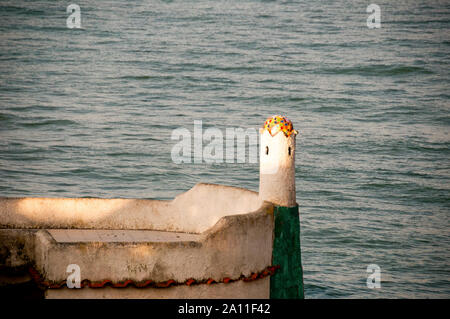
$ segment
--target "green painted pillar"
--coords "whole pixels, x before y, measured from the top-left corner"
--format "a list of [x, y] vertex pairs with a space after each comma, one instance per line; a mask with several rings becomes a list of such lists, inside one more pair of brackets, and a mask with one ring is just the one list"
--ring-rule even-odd
[[272, 258], [272, 265], [281, 267], [270, 278], [270, 298], [277, 299], [304, 299], [303, 273], [301, 259], [300, 234], [300, 226], [298, 205], [291, 207], [274, 206], [274, 238]]

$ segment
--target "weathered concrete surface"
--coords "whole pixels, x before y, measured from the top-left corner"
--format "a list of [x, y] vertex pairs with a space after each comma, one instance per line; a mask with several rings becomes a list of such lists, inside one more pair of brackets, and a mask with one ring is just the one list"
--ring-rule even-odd
[[14, 271], [14, 269], [22, 268], [33, 262], [34, 251], [35, 247], [35, 236], [36, 230], [18, 229], [0, 229], [0, 270], [9, 269], [9, 271]]
[[259, 195], [260, 199], [266, 201], [271, 202], [277, 205], [287, 207], [292, 207], [296, 205], [295, 172], [295, 155], [296, 133], [287, 137], [281, 132], [272, 137], [267, 130], [262, 130], [260, 138], [260, 172]]
[[0, 229], [0, 296], [10, 297], [17, 296], [20, 290], [26, 289], [28, 291], [22, 291], [22, 295], [29, 296], [30, 291], [29, 287], [33, 287], [33, 293], [40, 290], [32, 283], [32, 279], [28, 271], [28, 266], [33, 263], [34, 249], [34, 238], [35, 230]]
[[202, 235], [195, 234], [176, 232], [170, 232], [146, 230], [102, 230], [66, 229], [49, 229], [48, 232], [57, 243], [90, 243], [94, 242], [103, 243], [133, 243], [150, 242], [154, 243], [161, 242], [176, 242], [199, 241]]
[[267, 277], [258, 280], [249, 282], [239, 281], [226, 284], [222, 283], [207, 285], [178, 286], [167, 288], [133, 288], [135, 287], [119, 288], [106, 287], [101, 289], [95, 288], [91, 288], [71, 289], [67, 288], [57, 289], [50, 289], [46, 291], [46, 299], [69, 299], [73, 298], [84, 299], [92, 299], [96, 298], [111, 299], [183, 299], [187, 298], [210, 299], [268, 299], [270, 296], [269, 292], [270, 288], [270, 279]]
[[78, 264], [81, 269], [81, 279], [88, 279], [92, 281], [101, 281], [107, 279], [116, 282], [126, 280], [140, 281], [150, 279], [157, 282], [172, 280], [179, 282], [184, 282], [189, 279], [202, 280], [211, 278], [217, 281], [227, 278], [238, 278], [242, 275], [247, 276], [260, 271], [271, 265], [273, 238], [273, 227], [272, 208], [271, 204], [265, 204], [261, 209], [253, 213], [223, 217], [217, 224], [207, 231], [200, 235], [191, 235], [183, 240], [173, 238], [176, 233], [162, 241], [153, 236], [148, 235], [148, 241], [135, 240], [117, 241], [100, 240], [96, 239], [73, 241], [66, 240], [58, 241], [51, 235], [54, 231], [39, 230], [36, 234], [35, 261], [37, 270], [49, 281], [60, 282], [67, 278], [66, 268], [70, 264]]
[[[110, 280], [114, 282], [151, 280], [157, 282], [172, 280], [182, 283], [189, 279], [200, 281], [210, 279], [220, 281], [226, 278], [234, 279], [260, 272], [271, 265], [273, 240], [273, 204], [261, 201], [257, 193], [239, 188], [207, 184], [198, 184], [188, 192], [178, 196], [172, 201], [161, 201], [126, 199], [42, 199], [38, 198], [8, 199], [4, 198], [0, 200], [0, 245], [0, 267], [25, 267], [31, 264], [47, 282], [60, 282], [66, 280], [69, 274], [65, 272], [69, 264], [77, 264], [81, 270], [81, 280], [99, 281]], [[217, 296], [240, 298], [267, 298], [269, 294], [269, 282], [266, 278], [257, 280], [253, 284], [241, 282], [230, 283], [228, 287], [236, 287], [236, 292], [231, 293], [229, 288], [221, 288], [223, 284], [182, 286], [167, 288], [146, 288], [148, 298], [213, 298]], [[80, 292], [66, 288], [61, 290], [61, 295], [74, 293], [80, 296], [102, 297], [104, 289], [111, 290], [110, 297], [124, 298], [128, 296], [135, 298], [143, 292], [139, 289], [129, 287], [124, 289], [106, 287], [99, 289], [87, 288]], [[51, 288], [47, 296], [59, 296]], [[126, 291], [123, 295], [117, 291]]]
[[221, 217], [254, 211], [261, 206], [262, 202], [258, 197], [257, 193], [241, 188], [201, 183], [170, 201], [131, 199], [66, 198], [0, 198], [0, 228], [31, 229], [142, 229], [196, 233], [202, 233], [216, 223]]

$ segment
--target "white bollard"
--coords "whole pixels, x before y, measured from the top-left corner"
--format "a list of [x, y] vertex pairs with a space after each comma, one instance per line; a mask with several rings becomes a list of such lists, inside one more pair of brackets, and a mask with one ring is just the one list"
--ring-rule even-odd
[[294, 130], [292, 124], [287, 118], [280, 116], [274, 116], [267, 119], [264, 125], [260, 130], [261, 137], [260, 142], [260, 176], [259, 195], [262, 200], [268, 201], [280, 206], [287, 207], [292, 207], [296, 205], [295, 174], [295, 148], [296, 136], [298, 132]]

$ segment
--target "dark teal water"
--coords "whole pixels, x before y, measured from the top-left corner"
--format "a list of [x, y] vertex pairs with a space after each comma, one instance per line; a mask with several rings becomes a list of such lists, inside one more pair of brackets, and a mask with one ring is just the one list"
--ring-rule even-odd
[[[176, 165], [171, 161], [172, 129], [186, 126], [192, 133], [194, 120], [202, 120], [204, 128], [259, 127], [269, 115], [280, 113], [291, 119], [300, 134], [297, 141], [297, 199], [300, 206], [305, 293], [307, 298], [389, 298], [450, 297], [450, 135], [450, 66], [450, 6], [448, 1], [376, 1], [381, 8], [381, 30], [366, 27], [366, 1], [180, 1], [73, 1], [81, 7], [82, 29], [68, 29], [66, 7], [71, 2], [51, 1], [0, 1], [0, 196], [171, 198], [189, 189], [197, 182], [221, 183], [258, 190], [258, 164]], [[366, 268], [371, 263], [381, 267], [381, 289], [368, 289]]]

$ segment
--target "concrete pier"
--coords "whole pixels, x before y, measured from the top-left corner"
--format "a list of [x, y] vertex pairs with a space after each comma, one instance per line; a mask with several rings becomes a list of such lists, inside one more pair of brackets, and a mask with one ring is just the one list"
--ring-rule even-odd
[[[32, 267], [36, 273], [38, 283], [45, 289], [47, 298], [141, 298], [269, 298], [268, 270], [271, 266], [273, 237], [273, 204], [266, 202], [261, 202], [257, 193], [234, 187], [206, 184], [198, 184], [194, 188], [170, 201], [111, 199], [0, 199], [1, 228], [0, 237], [5, 239], [0, 245], [3, 252], [2, 268]], [[70, 263], [80, 266], [80, 280], [90, 283], [81, 289], [67, 288], [67, 267]], [[130, 287], [120, 289], [114, 288], [125, 284]], [[149, 287], [135, 288], [147, 282]]]
[[68, 198], [0, 198], [0, 287], [30, 280], [42, 290], [47, 298], [303, 298], [303, 275], [301, 261], [299, 235], [300, 228], [295, 188], [295, 137], [297, 133], [289, 120], [281, 116], [274, 116], [267, 119], [261, 131], [260, 187], [258, 193], [243, 188], [201, 183], [170, 201], [130, 199]]

